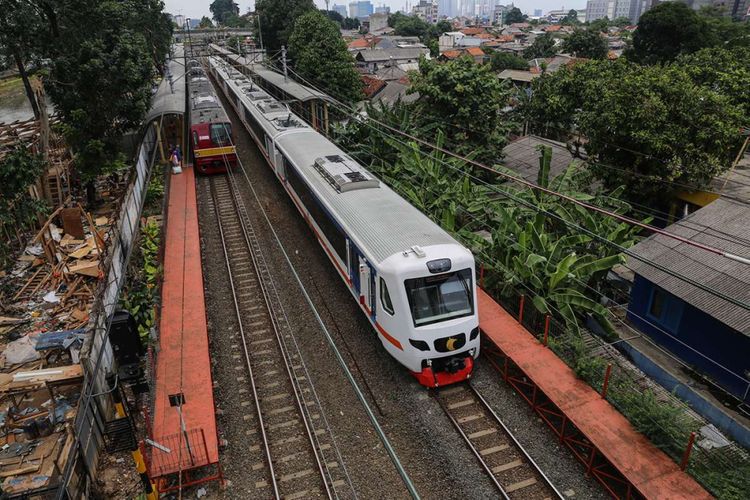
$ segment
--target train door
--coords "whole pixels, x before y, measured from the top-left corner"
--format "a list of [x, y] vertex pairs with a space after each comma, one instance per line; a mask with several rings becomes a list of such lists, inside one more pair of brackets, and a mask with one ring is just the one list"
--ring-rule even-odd
[[275, 171], [277, 176], [281, 181], [285, 180], [285, 173], [284, 168], [285, 170], [284, 159], [283, 155], [278, 149], [274, 149], [274, 163]]
[[360, 297], [360, 284], [359, 261], [359, 255], [354, 245], [350, 241], [347, 247], [349, 275], [351, 282], [352, 289], [356, 296]]
[[358, 256], [359, 272], [359, 283], [360, 287], [359, 298], [360, 303], [364, 305], [369, 314], [374, 321], [375, 315], [375, 303], [374, 299], [375, 295], [375, 291], [374, 274], [372, 269], [366, 259], [362, 255]]

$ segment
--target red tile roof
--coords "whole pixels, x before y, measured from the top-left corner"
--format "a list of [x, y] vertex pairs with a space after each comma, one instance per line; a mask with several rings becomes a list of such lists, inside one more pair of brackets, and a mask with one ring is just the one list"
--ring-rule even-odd
[[472, 56], [483, 56], [485, 55], [481, 48], [477, 47], [470, 47], [466, 49], [466, 53], [467, 53]]
[[457, 50], [449, 50], [442, 53], [441, 56], [449, 59], [453, 59], [461, 56], [461, 51]]
[[502, 36], [498, 37], [498, 41], [502, 42], [503, 43], [513, 42], [515, 39], [516, 38], [512, 35], [500, 35]]
[[482, 39], [491, 39], [495, 37], [492, 35], [493, 34], [481, 32], [483, 33], [477, 33], [476, 37]]
[[367, 75], [362, 75], [361, 78], [365, 86], [363, 90], [364, 93], [367, 98], [371, 98], [386, 86], [386, 81]]
[[544, 31], [549, 32], [557, 32], [561, 30], [563, 26], [559, 25], [551, 25], [544, 28]]
[[373, 38], [363, 38], [365, 37], [354, 40], [348, 44], [348, 49], [363, 49], [368, 48], [378, 43], [381, 40], [377, 37]]
[[481, 33], [485, 33], [483, 28], [472, 27], [468, 27], [461, 30], [460, 31], [465, 35], [477, 35]]

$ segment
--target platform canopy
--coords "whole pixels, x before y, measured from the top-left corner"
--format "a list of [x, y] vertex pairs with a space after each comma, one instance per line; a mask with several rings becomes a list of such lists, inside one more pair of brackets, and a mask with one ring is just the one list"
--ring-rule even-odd
[[[145, 118], [146, 124], [158, 119], [165, 115], [176, 114], [181, 115], [185, 114], [186, 97], [185, 82], [184, 49], [180, 43], [172, 46], [173, 52], [173, 56], [166, 62], [167, 71], [151, 101], [151, 107]], [[172, 84], [170, 85], [168, 75], [171, 75]]]

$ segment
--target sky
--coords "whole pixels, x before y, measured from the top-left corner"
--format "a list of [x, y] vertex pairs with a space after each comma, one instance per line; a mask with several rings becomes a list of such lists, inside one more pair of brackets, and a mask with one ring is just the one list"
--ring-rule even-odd
[[[212, 0], [164, 0], [166, 12], [173, 14], [181, 14], [187, 17], [199, 19], [203, 16], [211, 17], [209, 6]], [[512, 2], [525, 13], [531, 15], [535, 9], [541, 9], [545, 13], [550, 10], [557, 9], [583, 9], [586, 5], [586, 0], [568, 0], [564, 2], [557, 0], [516, 0]], [[371, 0], [375, 6], [386, 5], [390, 6], [392, 11], [405, 8], [405, 0]], [[254, 8], [254, 0], [234, 0], [239, 6], [242, 14], [250, 8]], [[331, 7], [335, 3], [348, 5], [350, 0], [330, 0]], [[324, 8], [326, 3], [322, 0], [314, 0], [319, 7]], [[410, 5], [416, 4], [418, 0], [410, 0]], [[512, 0], [508, 0], [502, 3], [511, 3]]]

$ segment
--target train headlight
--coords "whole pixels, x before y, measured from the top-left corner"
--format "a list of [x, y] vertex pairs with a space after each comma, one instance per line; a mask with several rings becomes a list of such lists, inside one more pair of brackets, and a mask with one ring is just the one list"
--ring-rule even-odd
[[419, 340], [409, 339], [410, 344], [414, 347], [422, 351], [429, 351], [429, 346], [426, 341]]
[[475, 328], [471, 330], [470, 336], [470, 340], [475, 340], [479, 334], [479, 327], [475, 327]]

